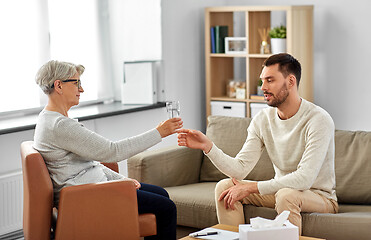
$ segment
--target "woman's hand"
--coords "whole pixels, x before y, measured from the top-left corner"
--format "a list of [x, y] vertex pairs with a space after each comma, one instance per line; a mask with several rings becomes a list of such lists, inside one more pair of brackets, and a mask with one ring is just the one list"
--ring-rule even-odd
[[176, 131], [177, 130], [183, 127], [183, 121], [180, 119], [182, 118], [172, 118], [160, 123], [156, 128], [159, 132], [162, 138], [163, 138], [175, 133]]
[[179, 130], [178, 131], [178, 145], [181, 146], [185, 146], [190, 148], [199, 149], [203, 150], [206, 154], [207, 153], [211, 150], [213, 143], [208, 138], [208, 137], [201, 132], [196, 130], [185, 129], [181, 129]]
[[134, 182], [136, 189], [139, 189], [141, 186], [140, 182], [135, 179], [129, 178], [126, 179], [129, 181], [130, 181]]

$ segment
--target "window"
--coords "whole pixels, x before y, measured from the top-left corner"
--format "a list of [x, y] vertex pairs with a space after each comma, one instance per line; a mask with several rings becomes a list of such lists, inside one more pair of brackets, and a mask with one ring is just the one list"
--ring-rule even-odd
[[41, 30], [45, 25], [43, 22], [45, 15], [37, 0], [10, 0], [6, 1], [2, 0], [0, 3], [0, 28], [2, 32], [0, 40], [0, 56], [1, 76], [0, 81], [1, 85], [0, 90], [0, 112], [37, 107], [40, 105], [39, 98], [39, 89], [34, 80], [35, 75], [42, 62], [46, 61], [45, 55], [48, 55], [48, 49], [43, 46], [43, 34]]
[[50, 36], [50, 49], [51, 59], [65, 61], [84, 65], [86, 69], [81, 78], [85, 93], [81, 95], [81, 101], [98, 100], [98, 79], [104, 79], [102, 64], [102, 46], [100, 43], [99, 22], [97, 5], [96, 1], [90, 0], [48, 0]]
[[1, 0], [0, 5], [0, 27], [3, 31], [0, 40], [0, 61], [2, 72], [1, 80], [0, 99], [1, 103], [8, 103], [0, 105], [0, 113], [10, 111], [40, 107], [46, 104], [46, 98], [34, 81], [37, 70], [46, 62], [51, 59], [71, 62], [84, 65], [86, 69], [81, 79], [85, 92], [81, 97], [81, 101], [93, 101], [113, 98], [118, 99], [122, 98], [120, 92], [124, 61], [133, 60], [161, 60], [161, 0], [155, 0], [16, 0]]

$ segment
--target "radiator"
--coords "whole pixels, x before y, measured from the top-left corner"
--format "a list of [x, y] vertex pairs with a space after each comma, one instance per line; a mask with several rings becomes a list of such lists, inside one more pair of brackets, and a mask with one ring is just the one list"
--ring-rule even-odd
[[22, 229], [23, 197], [23, 184], [22, 173], [22, 171], [11, 173], [10, 174], [0, 175], [0, 236], [12, 232]]

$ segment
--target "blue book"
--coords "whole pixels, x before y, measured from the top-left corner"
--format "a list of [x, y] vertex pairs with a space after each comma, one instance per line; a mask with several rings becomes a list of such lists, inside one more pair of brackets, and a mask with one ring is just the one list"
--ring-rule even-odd
[[211, 53], [216, 53], [215, 42], [215, 27], [211, 27]]

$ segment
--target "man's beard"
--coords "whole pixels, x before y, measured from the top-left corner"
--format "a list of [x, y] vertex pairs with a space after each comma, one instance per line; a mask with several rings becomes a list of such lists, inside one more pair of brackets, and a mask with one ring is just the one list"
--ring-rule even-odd
[[267, 94], [272, 96], [271, 100], [269, 103], [267, 100], [267, 104], [272, 107], [278, 107], [283, 103], [284, 103], [289, 95], [289, 94], [286, 83], [282, 86], [282, 87], [277, 96], [273, 95], [273, 94], [268, 92], [264, 92], [264, 94]]

